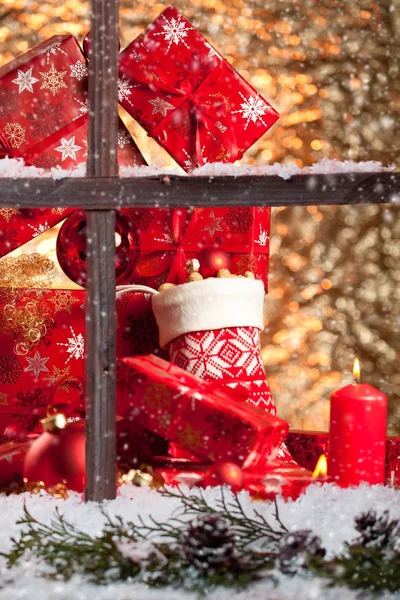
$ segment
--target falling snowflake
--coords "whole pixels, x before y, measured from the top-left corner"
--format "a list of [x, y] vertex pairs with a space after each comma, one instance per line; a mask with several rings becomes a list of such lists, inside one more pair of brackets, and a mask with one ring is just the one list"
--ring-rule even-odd
[[71, 65], [70, 66], [71, 77], [76, 78], [79, 82], [88, 76], [88, 70], [86, 64], [78, 60], [77, 62]]
[[[81, 106], [79, 109], [79, 111], [82, 115], [88, 113], [89, 109], [89, 103], [87, 99], [83, 102], [77, 98], [75, 98], [73, 99], [81, 105]], [[76, 118], [78, 118], [77, 116]]]
[[223, 228], [221, 226], [221, 222], [223, 221], [223, 217], [215, 217], [214, 211], [210, 211], [210, 219], [209, 223], [202, 228], [202, 231], [207, 231], [210, 235], [212, 238], [218, 230], [219, 231], [223, 232]]
[[25, 129], [17, 123], [7, 123], [4, 129], [5, 134], [9, 140], [12, 147], [15, 148], [19, 148], [25, 141]]
[[75, 144], [75, 136], [73, 136], [68, 140], [62, 137], [61, 141], [61, 145], [55, 149], [55, 150], [63, 154], [62, 155], [61, 160], [62, 162], [68, 158], [73, 158], [71, 159], [76, 160], [76, 152], [83, 148]]
[[28, 227], [32, 229], [34, 232], [33, 237], [36, 237], [40, 235], [49, 229], [50, 227], [47, 221], [46, 220], [44, 224], [40, 224], [36, 227], [30, 224], [28, 224]]
[[160, 113], [164, 118], [168, 113], [168, 112], [174, 109], [174, 106], [168, 102], [160, 98], [157, 98], [153, 100], [149, 100], [149, 102], [153, 107], [153, 109], [152, 114], [156, 114]]
[[46, 364], [50, 357], [41, 357], [37, 350], [33, 357], [25, 357], [29, 365], [23, 371], [29, 372], [33, 372], [36, 379], [42, 371], [45, 372], [49, 372]]
[[221, 56], [210, 43], [206, 42], [205, 41], [205, 46], [207, 47], [209, 51], [208, 56], [210, 58], [215, 57], [219, 59], [219, 60], [223, 60]]
[[26, 90], [33, 93], [33, 85], [40, 80], [32, 76], [33, 67], [32, 67], [25, 72], [21, 71], [23, 70], [18, 70], [18, 75], [16, 79], [12, 80], [12, 82], [19, 86], [18, 92], [19, 94]]
[[63, 78], [67, 75], [67, 71], [57, 71], [52, 64], [50, 70], [45, 72], [40, 72], [42, 79], [42, 84], [40, 89], [48, 89], [54, 97], [62, 88], [68, 88]]
[[41, 51], [40, 53], [41, 55], [46, 54], [46, 61], [48, 65], [50, 57], [50, 55], [55, 55], [58, 51], [66, 56], [68, 56], [68, 55], [61, 47], [61, 42], [55, 42], [55, 43]]
[[77, 360], [84, 357], [84, 338], [82, 334], [76, 335], [72, 327], [70, 327], [71, 332], [73, 337], [68, 338], [68, 343], [56, 343], [60, 346], [64, 346], [67, 348], [66, 352], [70, 355], [66, 361], [66, 365], [73, 357]]
[[164, 31], [154, 35], [160, 35], [164, 36], [165, 41], [169, 42], [167, 49], [167, 53], [169, 51], [172, 44], [177, 45], [182, 42], [185, 47], [189, 49], [189, 47], [185, 41], [185, 39], [192, 28], [186, 28], [186, 24], [182, 21], [182, 16], [179, 16], [178, 19], [172, 18], [170, 22], [164, 17], [165, 22], [167, 23], [162, 26]]
[[19, 214], [19, 209], [11, 208], [0, 208], [0, 217], [2, 217], [8, 222], [9, 222], [11, 218], [15, 215]]
[[246, 130], [250, 121], [254, 123], [260, 121], [265, 126], [267, 126], [262, 117], [268, 112], [268, 107], [265, 103], [260, 96], [255, 97], [251, 96], [246, 99], [240, 91], [239, 93], [244, 102], [240, 104], [241, 109], [236, 111], [232, 111], [232, 114], [240, 113], [244, 119], [247, 119], [245, 126]]
[[65, 290], [58, 290], [51, 296], [50, 300], [54, 305], [54, 311], [57, 312], [64, 310], [71, 314], [71, 307], [80, 300], [74, 296], [71, 291]]
[[132, 86], [132, 85], [129, 80], [128, 80], [123, 76], [119, 78], [118, 79], [118, 98], [119, 102], [121, 102], [125, 100], [129, 103], [128, 95], [130, 95], [133, 88], [138, 86]]
[[270, 237], [267, 230], [263, 230], [261, 226], [260, 224], [260, 231], [259, 238], [254, 242], [262, 246], [266, 246], [270, 238]]
[[126, 144], [130, 144], [131, 140], [130, 136], [129, 135], [126, 131], [121, 131], [120, 129], [117, 134], [117, 143], [120, 148], [123, 148]]

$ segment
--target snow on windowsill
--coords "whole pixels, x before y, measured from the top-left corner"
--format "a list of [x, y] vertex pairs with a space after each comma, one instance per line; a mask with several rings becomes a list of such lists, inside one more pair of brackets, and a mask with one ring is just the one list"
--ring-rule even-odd
[[[234, 177], [247, 176], [276, 175], [287, 181], [294, 175], [343, 173], [360, 172], [379, 172], [392, 171], [394, 167], [386, 167], [376, 161], [367, 161], [361, 162], [332, 160], [324, 158], [311, 166], [300, 168], [296, 164], [282, 165], [278, 163], [271, 165], [254, 166], [250, 165], [239, 165], [220, 163], [207, 164], [194, 170], [191, 176], [230, 176]], [[51, 177], [55, 180], [60, 180], [67, 177], [84, 177], [86, 173], [86, 163], [81, 163], [75, 169], [67, 170], [60, 167], [52, 168], [50, 172], [33, 166], [25, 166], [23, 159], [6, 158], [0, 160], [0, 177], [14, 178]], [[186, 175], [179, 167], [173, 168], [168, 168], [157, 166], [143, 166], [139, 167], [121, 167], [121, 177], [147, 177], [161, 175]]]
[[[344, 588], [329, 589], [322, 579], [291, 578], [281, 575], [277, 587], [269, 580], [262, 580], [239, 593], [231, 589], [219, 588], [207, 596], [169, 588], [150, 589], [141, 584], [115, 583], [97, 587], [87, 583], [77, 576], [68, 582], [46, 580], [38, 573], [41, 567], [35, 559], [28, 559], [22, 564], [7, 571], [3, 568], [4, 560], [0, 556], [0, 600], [31, 600], [37, 598], [44, 600], [129, 600], [200, 600], [206, 597], [210, 600], [319, 600], [357, 600], [357, 593]], [[320, 537], [330, 556], [344, 550], [344, 542], [352, 540], [356, 535], [354, 527], [354, 517], [373, 508], [380, 513], [385, 509], [389, 510], [391, 518], [400, 518], [399, 491], [388, 487], [363, 485], [358, 488], [342, 489], [331, 484], [313, 484], [298, 500], [285, 503], [278, 498], [280, 518], [291, 531], [310, 529]], [[12, 537], [19, 537], [20, 527], [15, 522], [21, 517], [24, 503], [32, 514], [41, 521], [49, 522], [57, 506], [65, 518], [91, 534], [99, 533], [105, 520], [97, 503], [84, 503], [81, 495], [73, 492], [67, 500], [56, 500], [43, 492], [42, 496], [26, 494], [5, 496], [0, 494], [0, 552], [8, 552]], [[111, 516], [118, 515], [127, 520], [135, 520], [139, 514], [146, 520], [150, 514], [156, 521], [165, 521], [179, 506], [180, 500], [163, 498], [154, 490], [123, 484], [115, 500], [104, 502], [104, 508]], [[243, 507], [250, 516], [255, 509], [273, 524], [273, 502], [252, 502], [245, 491], [240, 496]], [[219, 488], [208, 488], [204, 493], [211, 504], [220, 496]], [[380, 594], [379, 600], [400, 599], [398, 594]], [[361, 597], [365, 600], [370, 596], [364, 592]]]

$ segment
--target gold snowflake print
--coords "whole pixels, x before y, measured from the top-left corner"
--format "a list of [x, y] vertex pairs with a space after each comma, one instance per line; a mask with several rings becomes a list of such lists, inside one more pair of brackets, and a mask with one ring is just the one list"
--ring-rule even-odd
[[156, 383], [146, 389], [144, 397], [145, 402], [146, 406], [156, 409], [167, 408], [170, 403], [170, 393], [168, 389], [165, 385]]
[[201, 431], [193, 429], [191, 425], [187, 424], [184, 429], [177, 434], [177, 440], [181, 445], [190, 450], [194, 450], [202, 446]]
[[57, 71], [53, 64], [49, 71], [44, 72], [40, 72], [43, 81], [40, 89], [48, 89], [54, 97], [62, 88], [68, 88], [63, 78], [67, 75], [67, 71]]
[[0, 405], [8, 405], [7, 393], [0, 392]]
[[246, 271], [250, 271], [256, 273], [258, 265], [257, 258], [254, 254], [245, 254], [247, 255], [242, 255], [237, 264], [238, 272], [240, 274], [245, 274]]
[[52, 208], [51, 211], [54, 214], [58, 215], [62, 215], [66, 209], [64, 208]]
[[73, 296], [72, 292], [65, 290], [59, 290], [49, 299], [54, 305], [54, 311], [57, 312], [64, 310], [71, 314], [71, 307], [80, 300], [74, 296]]
[[0, 208], [0, 216], [4, 218], [8, 223], [12, 217], [13, 216], [19, 214], [19, 209], [11, 208]]
[[17, 123], [7, 123], [4, 130], [5, 133], [10, 142], [11, 146], [14, 148], [19, 148], [25, 141], [25, 129]]
[[53, 373], [45, 380], [54, 385], [55, 385], [65, 379], [59, 389], [64, 391], [69, 392], [69, 387], [71, 383], [80, 381], [70, 375], [70, 367], [68, 366], [64, 368], [59, 368], [53, 365]]

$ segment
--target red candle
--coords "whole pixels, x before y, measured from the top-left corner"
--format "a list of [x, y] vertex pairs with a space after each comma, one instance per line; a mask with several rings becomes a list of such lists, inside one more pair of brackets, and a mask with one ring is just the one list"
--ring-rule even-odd
[[386, 422], [387, 412], [387, 398], [382, 392], [367, 384], [360, 384], [357, 380], [354, 384], [345, 386], [332, 394], [330, 406], [330, 432], [328, 473], [331, 479], [342, 487], [356, 486], [363, 482], [371, 484], [383, 484], [385, 473]]

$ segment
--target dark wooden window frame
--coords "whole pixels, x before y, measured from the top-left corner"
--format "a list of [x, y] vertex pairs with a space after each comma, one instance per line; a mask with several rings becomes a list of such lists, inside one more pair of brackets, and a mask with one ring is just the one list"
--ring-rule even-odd
[[25, 208], [54, 207], [79, 207], [87, 210], [88, 270], [86, 326], [86, 500], [100, 501], [115, 497], [116, 482], [115, 477], [116, 453], [115, 402], [116, 389], [115, 372], [116, 357], [115, 332], [115, 245], [114, 237], [115, 209], [124, 206], [146, 207], [165, 206], [227, 206], [231, 205], [270, 206], [345, 205], [392, 202], [400, 197], [400, 173], [354, 173], [323, 175], [299, 175], [286, 180], [276, 176], [209, 177], [165, 176], [141, 178], [119, 178], [117, 160], [117, 108], [118, 0], [92, 0], [91, 52], [89, 72], [89, 102], [90, 106], [88, 146], [87, 177], [55, 181], [51, 179], [18, 179], [2, 178], [0, 186], [0, 206]]

